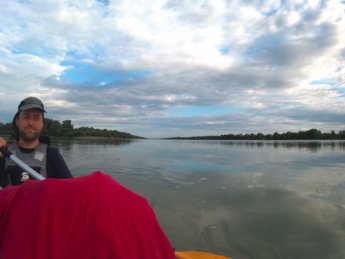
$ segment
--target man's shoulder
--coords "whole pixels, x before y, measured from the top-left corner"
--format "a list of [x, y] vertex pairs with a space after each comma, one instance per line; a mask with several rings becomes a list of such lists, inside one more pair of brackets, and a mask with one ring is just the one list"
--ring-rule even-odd
[[53, 164], [55, 165], [61, 163], [62, 157], [61, 153], [59, 152], [58, 148], [49, 145], [48, 147], [47, 145], [46, 155], [47, 153], [47, 163], [49, 164]]
[[4, 164], [5, 163], [5, 159], [7, 158], [4, 157], [0, 157], [0, 165]]
[[59, 152], [58, 148], [50, 145], [48, 145], [47, 148], [47, 153], [54, 154], [59, 153]]

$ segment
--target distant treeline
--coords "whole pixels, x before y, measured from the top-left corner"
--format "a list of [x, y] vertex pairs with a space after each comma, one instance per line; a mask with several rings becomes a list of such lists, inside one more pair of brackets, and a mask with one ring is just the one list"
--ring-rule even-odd
[[168, 139], [187, 139], [194, 140], [192, 139], [199, 140], [345, 140], [345, 130], [339, 131], [337, 134], [334, 130], [329, 133], [323, 133], [316, 129], [311, 129], [306, 131], [293, 132], [279, 133], [275, 132], [274, 134], [264, 134], [260, 133], [254, 134], [236, 134], [238, 135], [231, 134], [215, 136], [206, 136], [184, 137], [174, 137]]
[[[53, 120], [45, 117], [45, 126], [42, 135], [54, 137], [69, 137], [67, 138], [76, 137], [106, 137], [117, 138], [136, 139], [143, 138], [138, 136], [137, 136], [124, 132], [120, 132], [115, 130], [99, 129], [91, 127], [84, 127], [74, 128], [71, 120], [65, 120], [61, 123], [57, 120]], [[4, 123], [6, 124], [0, 122], [0, 134], [12, 135], [12, 123]]]

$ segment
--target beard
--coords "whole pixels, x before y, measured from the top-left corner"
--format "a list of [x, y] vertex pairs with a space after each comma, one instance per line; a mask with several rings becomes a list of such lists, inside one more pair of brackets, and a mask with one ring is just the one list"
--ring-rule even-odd
[[25, 128], [22, 130], [18, 130], [20, 138], [24, 141], [27, 142], [32, 142], [38, 139], [39, 139], [40, 135], [41, 132], [35, 129], [29, 128]]

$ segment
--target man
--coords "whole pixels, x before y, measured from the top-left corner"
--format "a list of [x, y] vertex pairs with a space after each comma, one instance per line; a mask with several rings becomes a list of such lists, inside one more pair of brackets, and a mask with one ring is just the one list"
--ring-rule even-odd
[[[45, 111], [43, 103], [38, 98], [32, 97], [28, 97], [21, 102], [18, 107], [18, 110], [13, 119], [12, 123], [14, 134], [14, 142], [7, 142], [4, 138], [0, 137], [0, 147], [5, 146], [20, 159], [31, 167], [36, 171], [45, 177], [52, 178], [71, 178], [72, 176], [63, 158], [57, 149], [41, 141], [41, 132], [44, 126], [44, 115]], [[0, 186], [5, 187], [11, 185], [19, 185], [30, 178], [27, 172], [25, 172], [9, 159], [4, 157], [2, 153], [0, 153]]]

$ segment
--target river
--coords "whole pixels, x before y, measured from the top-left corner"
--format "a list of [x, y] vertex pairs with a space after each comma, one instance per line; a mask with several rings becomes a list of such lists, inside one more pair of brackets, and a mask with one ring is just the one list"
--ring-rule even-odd
[[59, 148], [72, 172], [76, 176], [83, 175], [99, 170], [109, 175], [128, 188], [145, 197], [153, 208], [163, 229], [176, 250], [190, 250], [205, 251], [230, 256], [234, 259], [289, 258], [300, 259], [319, 258], [328, 259], [345, 258], [345, 141], [307, 141], [303, 142], [285, 141], [220, 141], [152, 140], [121, 141], [117, 140], [53, 140], [53, 145]]

